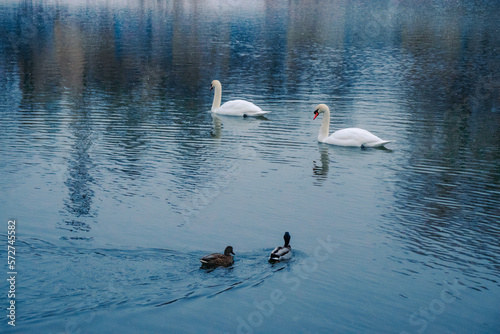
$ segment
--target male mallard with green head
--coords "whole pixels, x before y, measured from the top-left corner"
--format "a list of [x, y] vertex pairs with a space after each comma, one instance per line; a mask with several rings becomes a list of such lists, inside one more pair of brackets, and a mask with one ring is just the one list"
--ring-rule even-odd
[[200, 259], [202, 266], [211, 267], [215, 267], [222, 266], [226, 267], [232, 265], [234, 262], [233, 256], [231, 255], [235, 255], [233, 251], [233, 247], [228, 245], [225, 249], [224, 254], [216, 253], [211, 254], [207, 255]]
[[285, 242], [283, 246], [279, 246], [274, 249], [270, 255], [269, 260], [271, 262], [277, 262], [290, 259], [292, 256], [292, 250], [290, 244], [290, 237], [291, 239], [289, 232], [285, 232], [284, 237], [283, 237]]

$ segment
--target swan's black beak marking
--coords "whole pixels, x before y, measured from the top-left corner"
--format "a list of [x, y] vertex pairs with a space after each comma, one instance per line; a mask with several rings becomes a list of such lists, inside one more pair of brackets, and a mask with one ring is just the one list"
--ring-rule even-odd
[[213, 85], [210, 86], [210, 92], [213, 88]]
[[313, 121], [319, 114], [319, 113], [318, 109], [314, 111], [314, 116]]

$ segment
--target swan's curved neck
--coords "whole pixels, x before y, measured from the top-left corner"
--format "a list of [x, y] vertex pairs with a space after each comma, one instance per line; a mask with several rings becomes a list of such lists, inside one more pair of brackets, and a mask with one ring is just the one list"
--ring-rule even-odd
[[212, 111], [220, 107], [221, 103], [221, 90], [222, 90], [220, 85], [215, 85], [214, 90], [214, 97], [212, 107]]
[[329, 129], [330, 117], [330, 113], [329, 109], [325, 109], [324, 113], [321, 126], [318, 137], [318, 141], [322, 141], [329, 136]]

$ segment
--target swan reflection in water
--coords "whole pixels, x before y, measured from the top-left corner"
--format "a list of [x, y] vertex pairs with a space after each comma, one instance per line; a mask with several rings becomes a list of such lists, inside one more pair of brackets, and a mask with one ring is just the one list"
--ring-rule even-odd
[[269, 121], [269, 118], [264, 116], [260, 116], [248, 118], [237, 118], [230, 116], [223, 115], [212, 113], [213, 122], [213, 126], [211, 132], [211, 137], [219, 140], [222, 136], [222, 130], [225, 124], [227, 130], [231, 132], [238, 132], [240, 136], [245, 132], [254, 134], [257, 129], [258, 129], [260, 121]]
[[211, 136], [214, 138], [219, 139], [221, 138], [222, 128], [222, 124], [221, 120], [216, 114], [212, 113], [213, 123], [213, 128], [211, 132]]
[[330, 164], [329, 157], [328, 146], [323, 144], [318, 144], [319, 148], [320, 158], [319, 162], [313, 160], [313, 176], [315, 179], [314, 185], [321, 185], [327, 178], [329, 170], [329, 162]]

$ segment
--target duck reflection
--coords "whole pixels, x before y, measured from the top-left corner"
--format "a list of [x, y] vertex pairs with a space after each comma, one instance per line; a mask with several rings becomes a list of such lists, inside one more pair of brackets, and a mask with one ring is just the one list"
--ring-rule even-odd
[[326, 179], [329, 171], [329, 159], [328, 146], [323, 144], [319, 144], [320, 159], [318, 164], [317, 161], [313, 161], [313, 176], [315, 179], [314, 185], [321, 186]]

